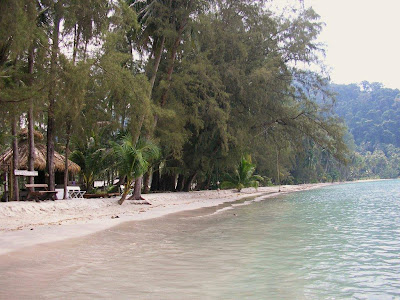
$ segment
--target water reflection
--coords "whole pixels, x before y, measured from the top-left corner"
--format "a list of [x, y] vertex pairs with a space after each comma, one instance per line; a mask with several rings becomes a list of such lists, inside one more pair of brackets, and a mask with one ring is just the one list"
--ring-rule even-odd
[[386, 181], [341, 185], [295, 194], [246, 205], [234, 205], [232, 210], [220, 206], [218, 214], [212, 209], [175, 215], [155, 220], [124, 224], [118, 227], [86, 237], [29, 249], [0, 260], [0, 298], [87, 299], [95, 298], [134, 299], [260, 299], [352, 298], [391, 299], [400, 295], [400, 200], [397, 192], [400, 186], [399, 181]]

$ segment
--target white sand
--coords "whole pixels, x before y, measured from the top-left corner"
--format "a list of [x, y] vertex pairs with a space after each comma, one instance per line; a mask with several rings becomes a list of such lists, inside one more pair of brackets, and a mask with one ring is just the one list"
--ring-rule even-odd
[[76, 199], [35, 202], [14, 202], [0, 203], [0, 255], [34, 245], [63, 240], [69, 238], [79, 237], [112, 227], [123, 222], [155, 218], [176, 212], [214, 206], [227, 202], [232, 202], [243, 198], [268, 194], [269, 196], [321, 187], [329, 184], [308, 184], [293, 186], [281, 186], [282, 193], [278, 193], [278, 187], [264, 187], [257, 189], [244, 189], [240, 194], [231, 190], [218, 191], [209, 191], [170, 193], [159, 193], [143, 195], [153, 205], [139, 205], [132, 201], [126, 200], [121, 206], [117, 202], [119, 198], [91, 199]]

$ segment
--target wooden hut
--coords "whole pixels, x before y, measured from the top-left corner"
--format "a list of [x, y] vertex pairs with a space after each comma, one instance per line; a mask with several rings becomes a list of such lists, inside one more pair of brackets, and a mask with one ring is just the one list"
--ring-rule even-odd
[[[43, 140], [43, 135], [35, 130], [35, 150], [34, 169], [39, 172], [39, 176], [35, 177], [35, 183], [45, 183], [46, 158], [47, 152], [46, 145], [39, 142]], [[15, 169], [21, 169], [28, 170], [29, 145], [27, 139], [27, 129], [20, 131], [18, 144], [19, 160], [19, 166]], [[65, 157], [57, 152], [54, 154], [55, 180], [56, 184], [63, 184], [63, 180], [65, 167]], [[8, 166], [11, 166], [13, 152], [11, 147], [0, 155], [0, 173], [8, 172]], [[80, 172], [80, 166], [68, 159], [68, 169], [70, 174], [74, 175]]]

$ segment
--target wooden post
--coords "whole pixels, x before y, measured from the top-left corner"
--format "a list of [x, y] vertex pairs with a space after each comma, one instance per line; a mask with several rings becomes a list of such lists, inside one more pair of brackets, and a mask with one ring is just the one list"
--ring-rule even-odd
[[8, 175], [9, 179], [8, 182], [9, 187], [8, 190], [9, 188], [9, 193], [8, 198], [9, 196], [9, 201], [11, 201], [14, 199], [13, 180], [13, 164], [11, 160], [11, 165], [9, 171], [8, 169], [9, 177]]
[[17, 118], [14, 116], [12, 120], [12, 125], [11, 132], [13, 137], [12, 144], [12, 149], [13, 153], [12, 160], [12, 176], [11, 178], [13, 186], [13, 199], [17, 201], [19, 201], [19, 192], [18, 179], [14, 174], [14, 169], [18, 169], [19, 161], [18, 141], [17, 132]]
[[[33, 99], [30, 99], [28, 114], [28, 143], [29, 147], [28, 164], [28, 171], [34, 171], [35, 149], [34, 134], [34, 130], [33, 103]], [[29, 86], [33, 85], [34, 62], [34, 48], [33, 43], [29, 49], [28, 62], [28, 72], [31, 76], [29, 80]], [[31, 176], [27, 179], [29, 184], [34, 184], [34, 178], [35, 177]], [[34, 188], [29, 188], [30, 192], [34, 192]]]
[[9, 176], [10, 168], [8, 164], [7, 169], [7, 170], [5, 174], [5, 198], [6, 202], [10, 201], [9, 188]]
[[281, 192], [281, 188], [280, 175], [279, 160], [279, 151], [277, 147], [277, 176], [279, 188], [279, 192]]

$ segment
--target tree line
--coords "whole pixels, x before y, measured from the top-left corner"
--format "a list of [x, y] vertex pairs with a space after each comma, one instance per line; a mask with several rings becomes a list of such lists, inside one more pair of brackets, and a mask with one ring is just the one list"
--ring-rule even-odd
[[396, 178], [400, 176], [400, 121], [398, 117], [400, 114], [400, 91], [396, 89], [385, 88], [381, 83], [364, 81], [359, 84], [338, 85], [332, 84], [331, 89], [336, 95], [336, 100], [335, 111], [347, 124], [350, 137], [349, 145], [352, 152], [349, 177], [354, 179], [375, 177], [384, 178]]
[[[16, 148], [18, 128], [27, 126], [29, 142], [33, 150], [35, 129], [46, 136], [49, 188], [54, 189], [53, 151], [57, 150], [78, 163], [87, 188], [92, 190], [94, 179], [105, 179], [112, 183], [114, 178], [122, 178], [114, 157], [106, 154], [129, 135], [133, 149], [141, 140], [151, 141], [158, 146], [161, 154], [150, 160], [144, 174], [133, 180], [139, 191], [175, 191], [216, 188], [226, 173], [231, 173], [244, 155], [250, 156], [259, 173], [270, 183], [298, 183], [339, 179], [338, 175], [349, 157], [344, 123], [332, 112], [332, 92], [320, 58], [324, 48], [316, 42], [323, 25], [318, 15], [310, 8], [297, 5], [281, 13], [269, 9], [270, 1], [228, 0], [118, 0], [5, 0], [0, 3], [0, 143], [2, 151], [11, 144]], [[29, 168], [33, 169], [34, 152], [30, 154]], [[65, 184], [69, 178], [66, 167]]]

